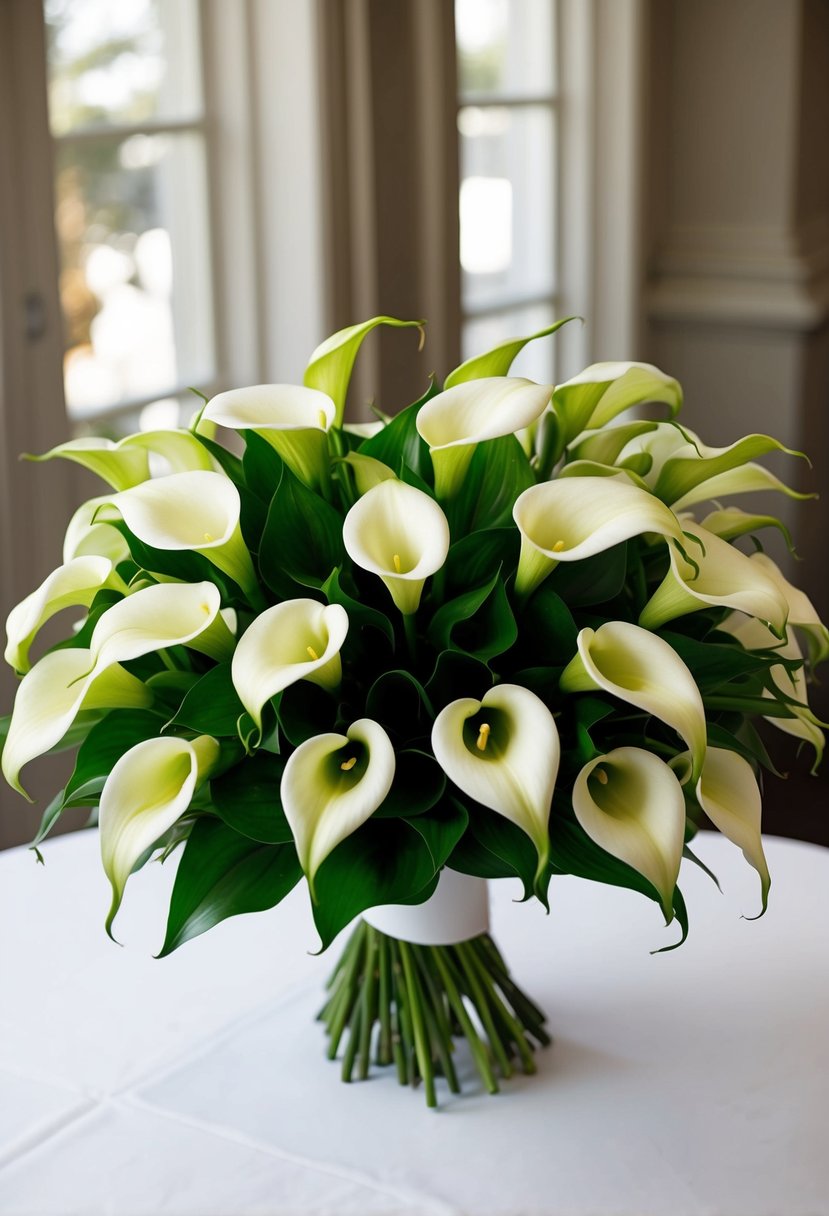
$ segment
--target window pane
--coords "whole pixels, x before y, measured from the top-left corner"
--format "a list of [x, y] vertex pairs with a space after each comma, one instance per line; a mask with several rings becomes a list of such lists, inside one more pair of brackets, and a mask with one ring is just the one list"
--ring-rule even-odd
[[68, 412], [75, 419], [130, 400], [166, 396], [184, 384], [205, 384], [214, 374], [206, 214], [202, 203], [206, 192], [203, 140], [196, 134], [134, 135], [127, 139], [63, 140], [57, 147], [56, 180], [56, 222], [61, 260], [60, 289], [66, 339], [65, 386]]
[[80, 127], [121, 123], [139, 123], [151, 119], [170, 119], [197, 116], [201, 109], [197, 0], [44, 0], [48, 42], [50, 118], [53, 132], [59, 135]]
[[[483, 353], [503, 342], [519, 337], [525, 337], [552, 324], [556, 319], [554, 305], [550, 303], [512, 310], [466, 321], [462, 331], [462, 356], [464, 360]], [[512, 365], [511, 375], [526, 377], [540, 383], [555, 383], [555, 335], [529, 344], [520, 354]]]
[[544, 105], [517, 108], [487, 107], [464, 107], [459, 114], [461, 162], [460, 235], [464, 309], [506, 303], [510, 297], [549, 296], [555, 292], [554, 129], [554, 114]]
[[459, 89], [462, 98], [482, 93], [510, 96], [548, 96], [555, 90], [555, 0], [455, 0], [456, 41], [458, 54]]

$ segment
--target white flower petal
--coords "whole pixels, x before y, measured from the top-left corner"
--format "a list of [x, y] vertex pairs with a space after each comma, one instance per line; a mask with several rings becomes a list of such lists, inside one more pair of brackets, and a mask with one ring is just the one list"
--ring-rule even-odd
[[126, 587], [114, 571], [112, 562], [102, 557], [87, 556], [76, 558], [54, 570], [39, 587], [12, 610], [6, 622], [7, 643], [4, 656], [7, 663], [20, 672], [28, 671], [30, 665], [28, 657], [30, 646], [41, 627], [55, 614], [68, 607], [89, 607], [99, 590], [110, 585], [126, 592]]
[[240, 508], [239, 492], [232, 481], [222, 473], [199, 470], [174, 474], [138, 485], [111, 498], [109, 504], [99, 509], [97, 520], [107, 522], [113, 511], [121, 516], [129, 529], [140, 541], [159, 549], [177, 551], [190, 550], [201, 553], [248, 592], [258, 593], [258, 582], [239, 528]]
[[[218, 466], [205, 446], [188, 430], [172, 429], [139, 432], [126, 437], [119, 442], [118, 447], [121, 451], [134, 448], [143, 449], [152, 456], [161, 457], [168, 472], [174, 473], [198, 470], [216, 470]], [[154, 472], [151, 464], [150, 473]]]
[[64, 565], [79, 556], [99, 556], [108, 558], [114, 565], [130, 556], [128, 543], [118, 529], [109, 524], [93, 522], [98, 510], [111, 502], [111, 496], [100, 496], [87, 501], [78, 507], [71, 518], [65, 534], [63, 549], [63, 559]]
[[539, 874], [549, 858], [548, 825], [552, 798], [560, 760], [560, 741], [555, 721], [546, 705], [531, 691], [518, 685], [500, 684], [487, 691], [481, 701], [466, 698], [452, 702], [439, 713], [432, 730], [432, 749], [445, 774], [469, 797], [509, 819], [529, 835], [539, 854]]
[[530, 425], [544, 412], [552, 392], [552, 385], [540, 385], [524, 378], [488, 377], [460, 383], [431, 398], [418, 411], [416, 423], [420, 436], [429, 445], [435, 472], [435, 487], [438, 498], [450, 497], [459, 489], [476, 445], [480, 442], [512, 434]]
[[671, 505], [676, 512], [684, 510], [698, 503], [713, 500], [719, 500], [730, 497], [735, 494], [748, 493], [769, 490], [780, 492], [795, 500], [804, 500], [816, 497], [815, 493], [801, 493], [787, 486], [777, 477], [763, 466], [753, 462], [749, 462], [739, 467], [709, 478], [684, 494]]
[[113, 662], [125, 662], [162, 649], [177, 645], [189, 645], [218, 659], [227, 657], [232, 646], [232, 636], [220, 615], [220, 593], [213, 583], [206, 581], [198, 584], [170, 583], [152, 585], [137, 591], [110, 607], [97, 621], [90, 642], [90, 650], [97, 670]]
[[656, 533], [668, 537], [682, 538], [682, 527], [671, 510], [646, 491], [630, 483], [626, 477], [565, 477], [530, 487], [517, 498], [512, 514], [521, 533], [521, 553], [516, 581], [516, 591], [525, 596], [553, 570], [559, 561], [577, 561], [603, 551], [631, 537], [645, 533]]
[[390, 740], [383, 727], [369, 719], [360, 719], [349, 728], [346, 735], [328, 733], [308, 739], [291, 754], [284, 771], [280, 789], [282, 805], [295, 839], [299, 858], [313, 894], [314, 878], [320, 865], [335, 847], [367, 821], [385, 799], [391, 787], [395, 771], [395, 754]]
[[788, 613], [787, 627], [793, 626], [805, 633], [812, 666], [825, 660], [829, 655], [829, 630], [819, 617], [809, 597], [801, 590], [788, 581], [774, 561], [761, 551], [751, 555], [750, 560], [763, 571], [772, 580], [787, 603]]
[[582, 828], [592, 840], [608, 853], [629, 865], [649, 881], [659, 894], [666, 921], [673, 919], [673, 898], [684, 845], [685, 805], [681, 786], [675, 774], [661, 759], [640, 748], [624, 746], [588, 762], [580, 772], [573, 787], [573, 810]]
[[2, 755], [2, 772], [9, 785], [28, 798], [19, 781], [20, 770], [31, 760], [46, 753], [60, 742], [82, 709], [114, 707], [146, 706], [152, 703], [152, 694], [143, 683], [115, 663], [99, 673], [94, 667], [91, 650], [70, 648], [49, 652], [26, 674], [18, 687], [8, 733]]
[[[760, 790], [752, 767], [742, 756], [728, 749], [709, 747], [702, 772], [696, 786], [696, 794], [699, 805], [716, 828], [741, 850], [746, 860], [757, 872], [761, 880], [762, 910], [765, 911], [771, 881], [763, 848], [761, 833], [762, 800]], [[672, 761], [672, 766], [680, 769], [690, 767], [688, 753]]]
[[380, 482], [363, 495], [349, 511], [343, 524], [343, 543], [350, 557], [358, 566], [379, 576], [385, 584], [400, 611], [406, 616], [417, 610], [426, 578], [441, 568], [446, 560], [450, 541], [448, 522], [439, 505], [426, 493], [395, 479]]
[[691, 673], [681, 658], [665, 640], [643, 628], [627, 622], [609, 620], [595, 631], [588, 628], [582, 629], [577, 638], [578, 653], [564, 670], [560, 682], [563, 691], [574, 692], [601, 689], [651, 714], [675, 730], [691, 749], [694, 761], [694, 781], [698, 777], [705, 756], [707, 732], [702, 697]]
[[140, 484], [149, 477], [149, 465], [147, 452], [140, 448], [125, 448], [109, 439], [97, 437], [84, 437], [65, 442], [38, 456], [30, 456], [29, 459], [39, 462], [61, 457], [81, 465], [97, 475], [118, 491]]
[[[686, 524], [685, 551], [698, 568], [685, 559], [675, 546], [671, 546], [671, 566], [662, 583], [656, 590], [640, 615], [639, 623], [646, 628], [655, 629], [668, 621], [709, 606], [726, 607], [745, 612], [769, 623], [781, 637], [786, 624], [788, 609], [786, 599], [772, 578], [762, 567], [733, 546], [698, 525]], [[688, 534], [697, 538], [698, 545], [687, 539]]]
[[103, 867], [112, 887], [112, 902], [106, 923], [108, 933], [120, 905], [126, 883], [136, 863], [181, 816], [188, 808], [197, 785], [207, 774], [219, 756], [219, 744], [210, 736], [201, 736], [192, 741], [172, 737], [149, 739], [135, 745], [117, 761], [106, 780], [100, 797], [99, 814], [100, 845]]
[[326, 687], [335, 687], [341, 680], [341, 663], [339, 654], [348, 630], [348, 616], [342, 605], [322, 605], [315, 600], [302, 598], [283, 602], [266, 610], [255, 619], [238, 642], [232, 661], [232, 679], [241, 702], [261, 730], [261, 711], [265, 703], [278, 692], [301, 679], [307, 679]]

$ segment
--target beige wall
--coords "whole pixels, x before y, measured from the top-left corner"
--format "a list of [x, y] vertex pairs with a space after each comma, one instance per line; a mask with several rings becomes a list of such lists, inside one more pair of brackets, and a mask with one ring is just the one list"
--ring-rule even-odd
[[812, 474], [799, 461], [775, 461], [776, 471], [805, 490], [821, 490], [820, 503], [782, 504], [782, 513], [797, 531], [800, 551], [807, 561], [794, 576], [806, 585], [825, 616], [829, 611], [829, 580], [823, 538], [829, 535], [829, 19], [828, 0], [650, 0], [646, 48], [645, 167], [643, 228], [645, 235], [643, 354], [681, 378], [687, 393], [686, 419], [711, 442], [726, 443], [751, 430], [771, 432], [791, 446], [807, 449], [816, 467]]

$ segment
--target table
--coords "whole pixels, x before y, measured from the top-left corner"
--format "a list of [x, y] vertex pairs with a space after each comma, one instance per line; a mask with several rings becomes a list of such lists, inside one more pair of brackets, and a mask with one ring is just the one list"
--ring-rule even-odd
[[596, 1216], [818, 1216], [829, 1213], [829, 932], [829, 850], [774, 838], [767, 843], [774, 886], [769, 914], [755, 924], [739, 918], [758, 909], [757, 881], [734, 848], [712, 834], [699, 839], [697, 852], [720, 875], [724, 895], [696, 868], [684, 863], [683, 885], [692, 918], [690, 940], [676, 953], [650, 954], [674, 938], [653, 904], [632, 893], [568, 878], [553, 881], [550, 914], [512, 902], [518, 891], [508, 882], [493, 884], [493, 929], [519, 980], [548, 1011], [556, 1044], [539, 1055], [539, 1075], [506, 1082], [500, 1095], [441, 1096], [441, 1110], [428, 1111], [419, 1093], [400, 1088], [391, 1073], [347, 1087], [323, 1054], [322, 1032], [313, 1019], [334, 952], [320, 958], [303, 888], [271, 912], [232, 920], [156, 962], [174, 864], [151, 865], [131, 880], [118, 926], [125, 949], [108, 942], [102, 929], [109, 898], [93, 834], [82, 833], [47, 843], [43, 868], [23, 849], [0, 854], [0, 1211], [6, 1216], [124, 1214], [128, 1216]]

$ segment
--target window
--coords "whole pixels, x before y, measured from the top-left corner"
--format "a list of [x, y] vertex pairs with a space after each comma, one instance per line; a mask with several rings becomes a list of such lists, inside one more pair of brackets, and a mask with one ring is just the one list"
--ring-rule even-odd
[[[67, 412], [76, 432], [173, 425], [180, 421], [179, 397], [189, 385], [211, 390], [215, 373], [207, 201], [206, 144], [197, 0], [136, 0], [116, 5], [107, 0], [45, 0], [50, 129], [54, 143], [55, 220], [60, 262], [60, 298], [64, 329], [64, 384]], [[192, 398], [182, 400], [183, 411], [192, 411]]]
[[[463, 357], [478, 353], [507, 338], [530, 334], [556, 320], [558, 285], [556, 223], [557, 179], [557, 0], [455, 0], [455, 15], [459, 97], [458, 118], [460, 162], [460, 240]], [[516, 372], [547, 383], [554, 379], [553, 342], [530, 345], [514, 364]]]

